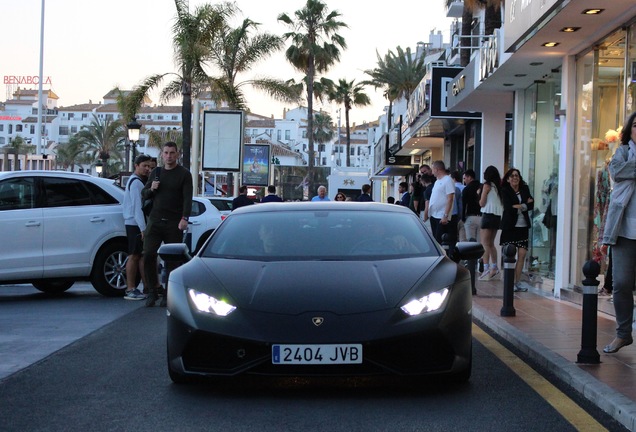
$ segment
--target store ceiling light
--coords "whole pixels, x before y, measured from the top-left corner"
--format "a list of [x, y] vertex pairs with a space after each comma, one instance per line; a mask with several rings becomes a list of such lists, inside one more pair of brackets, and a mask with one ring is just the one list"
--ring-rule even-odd
[[596, 15], [601, 13], [605, 10], [603, 9], [598, 8], [595, 8], [591, 9], [587, 9], [583, 10], [582, 14], [591, 15]]
[[517, 74], [513, 75], [516, 77], [523, 77], [527, 76], [527, 74], [521, 73]]
[[531, 66], [538, 66], [543, 65], [543, 62], [532, 62], [528, 64]]
[[547, 47], [555, 47], [559, 45], [559, 43], [557, 42], [545, 42], [547, 43], [543, 43], [542, 46]]
[[577, 31], [580, 30], [581, 27], [565, 27], [561, 29], [560, 32], [572, 33]]

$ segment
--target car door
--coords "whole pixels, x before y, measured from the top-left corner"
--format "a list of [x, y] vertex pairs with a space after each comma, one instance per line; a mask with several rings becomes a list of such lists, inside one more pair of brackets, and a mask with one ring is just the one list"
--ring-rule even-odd
[[86, 276], [90, 274], [93, 256], [104, 240], [120, 230], [120, 226], [123, 219], [121, 206], [118, 201], [95, 184], [81, 179], [57, 177], [43, 177], [44, 203], [43, 215], [44, 223], [43, 246], [43, 269], [45, 277], [78, 276]]
[[0, 183], [0, 231], [1, 235], [0, 248], [0, 280], [4, 281], [30, 278], [41, 275], [43, 263], [42, 251], [43, 239], [43, 210], [37, 205], [36, 182], [34, 177], [15, 177], [3, 179]]

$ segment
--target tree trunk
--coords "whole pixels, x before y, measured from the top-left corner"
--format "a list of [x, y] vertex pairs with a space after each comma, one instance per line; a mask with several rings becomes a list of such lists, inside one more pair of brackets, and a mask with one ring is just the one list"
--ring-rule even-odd
[[349, 109], [345, 106], [345, 111], [346, 133], [346, 143], [347, 153], [346, 162], [346, 166], [349, 167], [351, 166], [350, 157], [351, 150], [350, 133], [349, 113]]
[[184, 80], [182, 91], [182, 131], [183, 131], [182, 144], [183, 166], [190, 171], [191, 147], [191, 128], [192, 118], [191, 82]]
[[314, 154], [313, 125], [313, 103], [314, 89], [313, 85], [315, 73], [315, 65], [313, 56], [310, 56], [307, 77], [307, 103], [308, 107], [307, 122], [308, 150], [308, 190], [310, 195], [315, 194], [314, 185]]
[[472, 20], [473, 16], [472, 12], [465, 5], [464, 7], [462, 17], [461, 31], [460, 44], [460, 63], [462, 67], [466, 67], [470, 62], [470, 60], [472, 49], [469, 47], [472, 46], [472, 38], [468, 36], [472, 36]]

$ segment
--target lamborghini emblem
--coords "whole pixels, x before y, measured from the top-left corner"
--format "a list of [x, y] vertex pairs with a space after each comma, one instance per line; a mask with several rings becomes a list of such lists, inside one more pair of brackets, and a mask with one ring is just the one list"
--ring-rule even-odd
[[318, 327], [319, 326], [324, 322], [324, 318], [322, 317], [313, 317], [312, 320], [313, 324]]

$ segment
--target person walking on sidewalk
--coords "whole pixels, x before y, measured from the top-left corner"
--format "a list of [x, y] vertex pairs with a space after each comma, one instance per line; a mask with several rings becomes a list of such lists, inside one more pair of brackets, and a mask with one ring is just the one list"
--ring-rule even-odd
[[613, 300], [617, 326], [615, 339], [602, 349], [606, 353], [615, 353], [623, 347], [633, 343], [632, 331], [633, 313], [634, 304], [633, 293], [636, 281], [636, 126], [636, 112], [631, 114], [621, 133], [621, 144], [616, 151], [609, 164], [610, 175], [614, 183], [607, 214], [603, 237], [603, 244], [611, 245], [612, 255]]
[[452, 249], [457, 241], [457, 217], [453, 218], [453, 212], [455, 201], [456, 188], [452, 177], [447, 173], [444, 161], [438, 160], [433, 163], [432, 169], [435, 176], [436, 180], [433, 186], [428, 209], [432, 232], [437, 241], [441, 244], [443, 234], [447, 234], [449, 247]]
[[534, 207], [534, 200], [530, 193], [529, 187], [522, 178], [520, 171], [515, 168], [511, 168], [505, 174], [502, 180], [502, 184], [503, 212], [501, 222], [501, 231], [500, 244], [502, 247], [506, 245], [511, 244], [515, 246], [517, 250], [517, 257], [514, 275], [514, 291], [519, 292], [526, 292], [530, 286], [526, 281], [520, 281], [521, 274], [524, 266], [529, 244], [529, 228], [531, 224], [529, 213]]
[[501, 177], [497, 168], [493, 166], [488, 166], [484, 172], [484, 183], [482, 187], [480, 202], [482, 216], [480, 229], [481, 237], [481, 242], [484, 249], [483, 261], [484, 269], [478, 280], [490, 280], [497, 277], [500, 272], [497, 266], [498, 261], [496, 248], [494, 242], [497, 232], [500, 228], [501, 216], [503, 212], [503, 208], [500, 189], [501, 187]]
[[[162, 243], [179, 243], [183, 241], [183, 233], [188, 227], [188, 222], [192, 207], [193, 187], [191, 172], [177, 163], [180, 155], [176, 142], [169, 141], [164, 144], [162, 152], [163, 166], [160, 172], [160, 176], [155, 176], [157, 168], [151, 173], [142, 193], [143, 199], [153, 199], [153, 206], [148, 218], [148, 222], [144, 235], [143, 257], [148, 288], [148, 296], [146, 300], [146, 307], [154, 306], [161, 288], [159, 284], [157, 272], [157, 251]], [[167, 290], [167, 285], [160, 305], [166, 306]], [[167, 271], [174, 269], [174, 264], [166, 263]]]
[[128, 243], [128, 257], [126, 263], [126, 272], [127, 288], [123, 299], [130, 300], [142, 300], [147, 297], [137, 289], [137, 274], [140, 274], [145, 287], [147, 287], [145, 277], [142, 257], [143, 243], [143, 233], [146, 227], [146, 221], [142, 209], [142, 203], [141, 192], [147, 180], [150, 169], [150, 156], [142, 154], [135, 159], [134, 164], [135, 169], [128, 181], [124, 192], [123, 209], [123, 213]]

